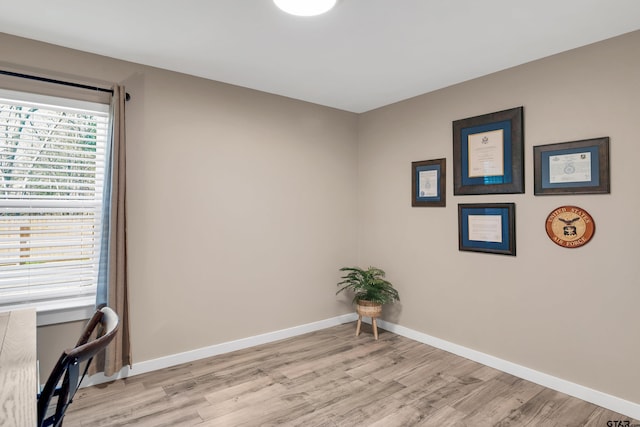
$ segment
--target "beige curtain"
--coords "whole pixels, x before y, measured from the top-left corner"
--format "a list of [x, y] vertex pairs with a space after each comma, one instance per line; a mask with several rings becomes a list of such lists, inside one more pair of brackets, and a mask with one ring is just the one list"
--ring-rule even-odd
[[129, 319], [127, 257], [127, 239], [126, 208], [125, 113], [126, 92], [123, 86], [115, 85], [113, 89], [113, 122], [112, 171], [110, 225], [109, 229], [110, 235], [109, 251], [108, 298], [107, 305], [113, 309], [120, 317], [120, 330], [116, 337], [103, 354], [97, 356], [92, 367], [92, 371], [101, 372], [108, 376], [118, 373], [122, 367], [132, 364], [129, 328]]

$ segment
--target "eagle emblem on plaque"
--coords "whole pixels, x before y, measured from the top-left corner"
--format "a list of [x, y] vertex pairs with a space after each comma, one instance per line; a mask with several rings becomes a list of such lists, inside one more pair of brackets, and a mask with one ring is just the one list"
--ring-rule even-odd
[[595, 222], [588, 212], [581, 208], [574, 206], [561, 206], [550, 213], [545, 222], [545, 227], [549, 238], [557, 245], [567, 248], [576, 248], [582, 246], [591, 240], [595, 231]]

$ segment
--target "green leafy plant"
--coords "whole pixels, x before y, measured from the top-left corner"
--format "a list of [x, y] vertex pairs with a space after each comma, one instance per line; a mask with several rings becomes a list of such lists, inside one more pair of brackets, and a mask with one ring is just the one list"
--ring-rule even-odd
[[336, 285], [341, 288], [335, 293], [337, 294], [346, 290], [352, 291], [355, 295], [352, 302], [355, 303], [359, 300], [364, 300], [382, 304], [394, 302], [400, 300], [399, 293], [390, 282], [385, 279], [385, 272], [379, 268], [371, 267], [365, 270], [358, 267], [344, 267], [339, 270], [346, 273], [342, 278], [343, 280]]

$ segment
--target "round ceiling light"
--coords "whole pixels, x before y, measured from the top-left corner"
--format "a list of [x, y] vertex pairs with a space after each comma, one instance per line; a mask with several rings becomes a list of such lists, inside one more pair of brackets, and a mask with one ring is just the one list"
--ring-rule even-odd
[[316, 16], [327, 12], [335, 6], [337, 0], [273, 0], [277, 7], [289, 14], [300, 16]]

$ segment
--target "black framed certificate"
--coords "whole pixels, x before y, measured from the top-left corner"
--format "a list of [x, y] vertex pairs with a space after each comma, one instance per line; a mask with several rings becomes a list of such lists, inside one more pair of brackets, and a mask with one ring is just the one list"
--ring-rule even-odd
[[516, 256], [515, 217], [515, 203], [486, 203], [484, 204], [458, 204], [459, 250], [464, 251], [481, 252]]
[[569, 194], [603, 194], [610, 193], [609, 150], [609, 137], [596, 138], [562, 143], [534, 146], [534, 195]]
[[412, 162], [412, 207], [446, 207], [446, 159], [440, 159]]
[[454, 121], [453, 125], [454, 181], [454, 195], [524, 193], [524, 165], [523, 106], [511, 109]]

